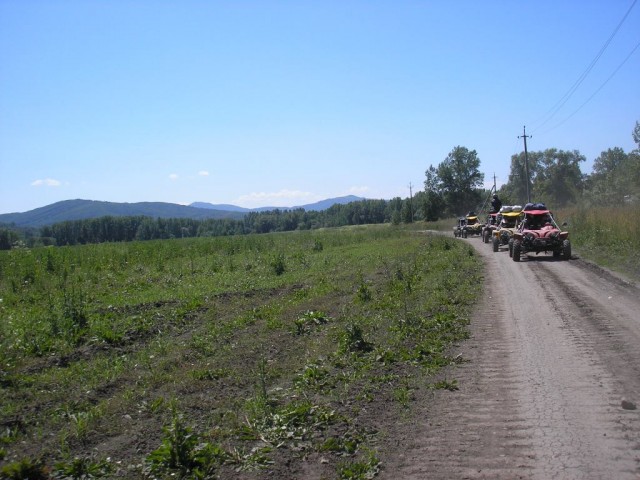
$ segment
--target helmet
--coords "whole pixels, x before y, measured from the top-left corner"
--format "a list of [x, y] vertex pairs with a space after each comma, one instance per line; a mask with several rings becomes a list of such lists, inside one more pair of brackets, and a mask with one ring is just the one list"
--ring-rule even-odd
[[493, 197], [495, 199], [499, 198], [498, 197], [497, 194], [494, 194]]

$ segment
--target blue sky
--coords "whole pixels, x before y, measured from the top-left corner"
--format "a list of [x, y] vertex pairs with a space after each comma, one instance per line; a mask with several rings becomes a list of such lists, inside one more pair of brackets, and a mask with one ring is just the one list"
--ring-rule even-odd
[[[458, 144], [477, 152], [488, 185], [496, 174], [498, 185], [507, 180], [511, 156], [524, 150], [521, 135], [526, 124], [530, 151], [554, 148], [579, 151], [587, 158], [582, 171], [590, 174], [593, 160], [610, 147], [633, 150], [632, 129], [640, 117], [640, 47], [629, 57], [640, 41], [640, 8], [633, 0], [337, 1], [0, 0], [0, 213], [22, 212], [58, 201], [78, 198], [119, 202], [160, 201], [186, 204], [197, 201], [245, 206], [292, 206], [349, 194], [388, 199], [422, 189], [426, 168], [441, 163]], [[569, 98], [567, 94], [597, 57], [597, 61]]]

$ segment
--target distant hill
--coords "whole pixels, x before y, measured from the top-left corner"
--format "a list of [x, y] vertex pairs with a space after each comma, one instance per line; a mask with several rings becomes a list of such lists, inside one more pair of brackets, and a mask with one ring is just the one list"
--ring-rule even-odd
[[207, 219], [222, 219], [227, 218], [238, 219], [242, 218], [244, 214], [232, 211], [223, 211], [215, 209], [204, 209], [170, 203], [156, 202], [120, 203], [77, 199], [62, 201], [22, 213], [0, 214], [0, 224], [14, 224], [19, 227], [39, 227], [69, 220], [77, 220], [107, 216], [148, 216], [154, 218], [191, 218], [200, 220]]
[[317, 211], [324, 210], [335, 204], [344, 204], [365, 199], [357, 196], [346, 196], [295, 207], [264, 207], [249, 209], [227, 204], [213, 205], [209, 203], [195, 202], [188, 206], [161, 202], [120, 203], [77, 199], [62, 201], [22, 213], [16, 213], [0, 214], [0, 224], [14, 224], [19, 227], [40, 227], [65, 221], [78, 220], [108, 216], [146, 216], [154, 218], [190, 218], [198, 220], [211, 219], [240, 219], [247, 213], [253, 211], [257, 212], [277, 209], [286, 210], [301, 208], [310, 211]]
[[233, 205], [229, 204], [214, 204], [203, 202], [192, 202], [189, 206], [194, 208], [207, 209], [221, 210], [233, 212], [237, 212], [246, 213], [253, 210], [246, 208]]
[[345, 204], [365, 200], [365, 198], [352, 195], [327, 199], [313, 203], [304, 205], [289, 207], [262, 207], [250, 209], [227, 204], [214, 204], [203, 202], [195, 202], [189, 205], [192, 207], [204, 209], [213, 209], [237, 212], [256, 212], [273, 210], [277, 209], [282, 210], [303, 209], [307, 211], [320, 211], [325, 210], [336, 204]]

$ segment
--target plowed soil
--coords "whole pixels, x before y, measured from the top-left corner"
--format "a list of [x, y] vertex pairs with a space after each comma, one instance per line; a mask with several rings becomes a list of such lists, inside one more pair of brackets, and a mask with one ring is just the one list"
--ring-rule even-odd
[[417, 417], [393, 427], [391, 437], [397, 439], [382, 458], [384, 467], [379, 479], [640, 479], [640, 289], [636, 285], [575, 256], [569, 261], [555, 259], [550, 255], [529, 254], [520, 262], [514, 262], [506, 251], [495, 252], [477, 237], [465, 240], [473, 245], [486, 263], [485, 278], [486, 292], [472, 321], [472, 338], [456, 347], [468, 361], [445, 373], [458, 381], [457, 391], [437, 390], [432, 397], [418, 400]]

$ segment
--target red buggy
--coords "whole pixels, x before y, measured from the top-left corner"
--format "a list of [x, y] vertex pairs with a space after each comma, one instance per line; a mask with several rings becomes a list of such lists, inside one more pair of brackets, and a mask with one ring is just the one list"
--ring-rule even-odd
[[571, 245], [568, 237], [569, 233], [560, 229], [556, 223], [550, 211], [545, 208], [541, 203], [527, 209], [523, 210], [523, 219], [518, 230], [514, 233], [513, 238], [512, 259], [517, 262], [520, 261], [522, 255], [532, 252], [538, 254], [542, 252], [546, 253], [551, 252], [554, 257], [561, 257], [566, 260], [571, 259]]

